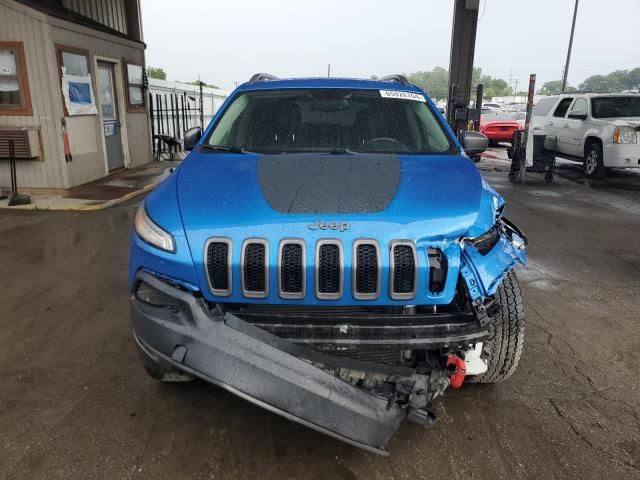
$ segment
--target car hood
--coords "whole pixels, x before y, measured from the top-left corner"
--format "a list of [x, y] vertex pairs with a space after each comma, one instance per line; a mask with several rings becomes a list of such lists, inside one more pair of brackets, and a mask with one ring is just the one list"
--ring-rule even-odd
[[[207, 153], [193, 152], [183, 163], [177, 173], [176, 189], [181, 219], [200, 287], [208, 299], [215, 300], [207, 286], [205, 245], [214, 237], [231, 245], [230, 262], [235, 273], [233, 294], [226, 301], [285, 303], [272, 288], [266, 300], [247, 299], [241, 294], [238, 275], [242, 267], [243, 241], [260, 238], [267, 246], [270, 265], [278, 265], [278, 249], [282, 241], [301, 240], [307, 247], [307, 271], [312, 273], [314, 266], [314, 249], [320, 239], [336, 239], [344, 250], [345, 270], [350, 269], [351, 250], [357, 239], [373, 239], [384, 249], [395, 241], [410, 241], [419, 251], [421, 268], [428, 268], [426, 253], [430, 247], [441, 249], [448, 257], [449, 277], [456, 280], [461, 259], [460, 237], [480, 235], [490, 229], [502, 204], [502, 198], [485, 183], [471, 160], [460, 155], [351, 155], [303, 154], [272, 155]], [[441, 294], [432, 295], [423, 287], [414, 300], [421, 303], [450, 303], [457, 283], [452, 279]], [[309, 303], [350, 304], [347, 295], [337, 300], [319, 300], [309, 291], [304, 300]], [[384, 305], [397, 301], [382, 295], [372, 303]], [[380, 269], [386, 271], [389, 262], [383, 258]], [[387, 291], [386, 276], [383, 272], [382, 291]], [[273, 270], [271, 284], [277, 284]]]
[[617, 117], [613, 118], [607, 118], [599, 119], [617, 126], [629, 126], [637, 128], [640, 127], [640, 117]]
[[469, 159], [458, 155], [364, 155], [294, 154], [276, 155], [201, 153], [193, 152], [180, 168], [177, 186], [178, 201], [186, 234], [192, 247], [199, 248], [210, 235], [229, 235], [232, 230], [246, 230], [247, 235], [267, 237], [279, 230], [298, 237], [309, 233], [308, 225], [317, 222], [350, 222], [350, 232], [363, 236], [377, 235], [388, 229], [407, 238], [461, 236], [475, 223], [481, 202], [483, 183], [477, 168]]

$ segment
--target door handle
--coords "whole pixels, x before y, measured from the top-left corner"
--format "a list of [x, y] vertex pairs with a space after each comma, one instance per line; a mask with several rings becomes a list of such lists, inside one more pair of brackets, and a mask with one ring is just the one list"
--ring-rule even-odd
[[565, 124], [564, 127], [565, 128], [570, 128], [570, 125], [569, 124]]
[[552, 126], [553, 124], [553, 122], [549, 122], [544, 125], [548, 126]]

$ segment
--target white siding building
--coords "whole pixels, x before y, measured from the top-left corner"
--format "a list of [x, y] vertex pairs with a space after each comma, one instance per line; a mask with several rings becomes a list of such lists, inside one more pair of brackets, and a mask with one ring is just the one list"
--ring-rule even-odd
[[10, 182], [7, 158], [9, 140], [13, 140], [17, 156], [17, 177], [20, 188], [35, 189], [65, 189], [101, 178], [118, 169], [135, 167], [151, 161], [151, 141], [144, 70], [145, 61], [139, 5], [137, 0], [0, 0], [0, 187], [8, 187]]

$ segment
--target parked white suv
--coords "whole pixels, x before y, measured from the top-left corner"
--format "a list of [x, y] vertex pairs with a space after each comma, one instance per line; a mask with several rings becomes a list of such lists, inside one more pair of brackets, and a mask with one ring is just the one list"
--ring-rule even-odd
[[569, 159], [583, 162], [586, 175], [601, 178], [606, 175], [607, 168], [613, 167], [620, 168], [640, 167], [640, 94], [573, 93], [541, 98], [534, 108], [532, 123], [534, 134], [546, 133], [545, 147]]

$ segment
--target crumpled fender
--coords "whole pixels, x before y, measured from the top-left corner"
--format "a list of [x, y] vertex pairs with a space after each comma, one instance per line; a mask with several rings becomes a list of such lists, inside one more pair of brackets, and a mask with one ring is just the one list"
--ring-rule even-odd
[[500, 227], [500, 238], [496, 245], [485, 255], [481, 255], [474, 246], [462, 243], [462, 251], [460, 272], [466, 283], [472, 300], [483, 297], [494, 295], [506, 274], [514, 268], [516, 264], [526, 265], [527, 261], [526, 246], [528, 238], [513, 224], [505, 218], [498, 220]]

